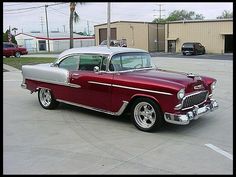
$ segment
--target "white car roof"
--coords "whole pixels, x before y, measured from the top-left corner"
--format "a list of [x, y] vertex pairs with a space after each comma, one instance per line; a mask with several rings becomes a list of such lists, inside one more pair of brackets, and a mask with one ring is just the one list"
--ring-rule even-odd
[[147, 51], [139, 49], [123, 47], [113, 47], [107, 48], [107, 46], [92, 46], [94, 47], [90, 47], [74, 48], [66, 50], [59, 55], [58, 59], [63, 58], [65, 56], [72, 54], [80, 54], [78, 53], [85, 54], [98, 54], [113, 55], [118, 53], [133, 52], [143, 52], [148, 53]]

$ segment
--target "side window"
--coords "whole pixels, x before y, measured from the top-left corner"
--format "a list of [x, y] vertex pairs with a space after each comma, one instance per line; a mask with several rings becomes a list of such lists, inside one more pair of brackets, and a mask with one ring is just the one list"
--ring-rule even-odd
[[109, 70], [112, 71], [120, 71], [136, 69], [145, 68], [151, 67], [150, 58], [150, 56], [146, 54], [142, 53], [129, 53], [125, 54], [118, 54], [113, 56], [109, 65]]
[[114, 56], [113, 56], [111, 61], [109, 65], [109, 70], [112, 71], [118, 71], [122, 70], [121, 60], [121, 56], [120, 55], [116, 55]]
[[61, 61], [59, 65], [59, 68], [63, 68], [69, 70], [69, 71], [78, 70], [79, 59], [79, 55], [73, 55], [75, 56], [70, 56]]
[[106, 68], [106, 63], [107, 57], [98, 55], [80, 55], [79, 70], [92, 71], [93, 71], [95, 66], [98, 66], [100, 70], [105, 70]]
[[12, 44], [9, 44], [9, 48], [14, 48], [16, 47]]

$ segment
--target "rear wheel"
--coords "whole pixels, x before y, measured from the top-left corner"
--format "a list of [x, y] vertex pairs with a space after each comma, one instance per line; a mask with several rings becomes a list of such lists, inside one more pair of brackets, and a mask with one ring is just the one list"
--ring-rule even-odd
[[158, 104], [151, 99], [147, 98], [137, 98], [134, 102], [134, 103], [131, 109], [132, 111], [132, 120], [135, 126], [139, 129], [143, 131], [149, 132], [161, 128], [164, 122], [163, 115], [163, 114]]
[[38, 99], [41, 106], [45, 109], [54, 109], [58, 106], [59, 102], [55, 100], [54, 96], [53, 96], [51, 91], [48, 89], [44, 88], [40, 88], [38, 92]]

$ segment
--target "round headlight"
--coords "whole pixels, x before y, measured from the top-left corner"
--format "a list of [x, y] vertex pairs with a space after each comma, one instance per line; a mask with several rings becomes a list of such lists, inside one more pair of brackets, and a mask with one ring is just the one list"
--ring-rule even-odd
[[182, 99], [185, 95], [185, 91], [184, 88], [182, 89], [177, 93], [177, 97], [178, 99]]
[[216, 81], [214, 81], [211, 85], [211, 90], [214, 90], [216, 86]]

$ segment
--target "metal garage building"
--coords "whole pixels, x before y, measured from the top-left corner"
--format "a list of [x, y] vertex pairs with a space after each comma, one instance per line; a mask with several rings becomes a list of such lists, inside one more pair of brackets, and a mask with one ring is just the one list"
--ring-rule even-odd
[[[18, 45], [25, 47], [30, 52], [41, 52], [48, 51], [48, 39], [46, 33], [40, 33], [36, 32], [34, 33], [20, 33], [15, 36], [16, 42], [17, 40]], [[54, 33], [50, 33], [49, 36], [50, 51], [53, 52], [60, 52], [69, 49], [69, 33], [62, 33], [56, 32]], [[94, 46], [95, 44], [95, 37], [93, 36], [82, 36], [77, 34], [73, 34], [74, 40], [74, 47], [81, 47]]]
[[167, 52], [181, 52], [181, 47], [184, 42], [200, 42], [206, 49], [206, 53], [233, 53], [233, 19], [220, 19], [218, 20], [196, 20], [182, 21], [178, 21], [170, 22], [165, 24], [165, 37], [166, 41], [165, 50]]
[[[159, 24], [148, 22], [119, 21], [111, 23], [111, 39], [115, 40], [119, 40], [124, 39], [127, 41], [127, 46], [133, 48], [138, 48], [146, 50], [150, 52], [162, 51], [174, 53], [177, 52], [181, 52], [181, 47], [184, 42], [199, 42], [206, 47], [206, 53], [216, 53], [220, 54], [233, 52], [233, 19], [217, 19], [213, 20], [197, 20], [175, 21], [169, 22], [165, 24]], [[107, 34], [106, 35], [107, 28], [107, 24], [101, 24], [95, 26], [95, 37], [96, 45], [98, 45], [104, 40], [106, 40]]]
[[[116, 22], [112, 22], [110, 23], [111, 31], [111, 40], [126, 40], [127, 44], [127, 47], [144, 49], [150, 52], [159, 51], [164, 51], [165, 49], [164, 28], [164, 24], [160, 24], [148, 22], [144, 22], [124, 21], [118, 21]], [[107, 39], [107, 25], [106, 23], [104, 24], [96, 25], [94, 26], [95, 36], [96, 45], [99, 45], [102, 41]]]

